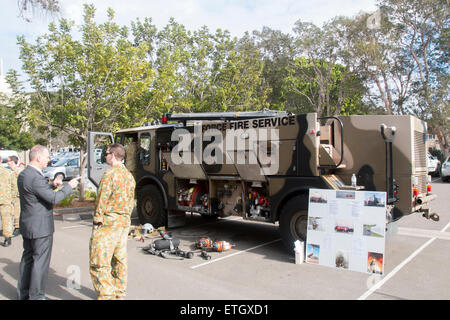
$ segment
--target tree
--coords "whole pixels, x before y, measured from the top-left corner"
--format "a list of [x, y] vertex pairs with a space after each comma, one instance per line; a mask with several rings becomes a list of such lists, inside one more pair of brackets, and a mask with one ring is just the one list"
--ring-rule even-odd
[[295, 52], [294, 41], [292, 36], [277, 30], [273, 30], [267, 27], [263, 27], [262, 31], [253, 31], [253, 35], [261, 54], [261, 58], [264, 63], [264, 69], [262, 75], [262, 88], [268, 91], [268, 103], [271, 109], [285, 109], [294, 110], [298, 109], [293, 105], [298, 101], [287, 99], [286, 94], [283, 90], [285, 87], [285, 80], [288, 76], [288, 66], [293, 63]]
[[[298, 113], [318, 112], [318, 106], [323, 105], [324, 98], [326, 93], [326, 100], [330, 107], [326, 109], [328, 113], [318, 113], [324, 116], [329, 115], [367, 114], [372, 111], [363, 101], [365, 90], [362, 80], [355, 74], [351, 74], [346, 67], [339, 64], [332, 65], [319, 59], [312, 61], [304, 57], [299, 57], [294, 60], [287, 69], [289, 74], [285, 79], [282, 92], [287, 102], [287, 110]], [[318, 81], [318, 77], [317, 70], [328, 75], [325, 83]], [[326, 91], [320, 88], [320, 84], [326, 86]], [[332, 68], [330, 72], [324, 70], [328, 68]]]
[[[353, 18], [346, 18], [340, 17], [334, 20], [339, 27], [341, 42], [344, 47], [343, 57], [346, 64], [352, 66], [353, 70], [366, 80], [368, 91], [367, 99], [374, 106], [382, 104], [387, 114], [409, 114], [407, 105], [410, 94], [414, 69], [413, 63], [405, 57], [401, 44], [403, 30], [396, 30], [382, 10], [372, 14], [363, 13]], [[370, 25], [370, 19], [375, 15], [379, 22], [375, 25]]]
[[267, 89], [262, 87], [262, 75], [264, 64], [261, 59], [260, 51], [247, 32], [240, 40], [233, 39], [217, 57], [223, 57], [223, 60], [217, 59], [213, 62], [216, 66], [214, 71], [212, 84], [213, 90], [212, 111], [235, 111], [258, 110], [262, 109], [266, 106], [267, 94]]
[[[295, 25], [294, 32], [296, 35], [295, 42], [297, 50], [297, 58], [288, 66], [289, 74], [288, 82], [295, 94], [301, 96], [302, 105], [309, 111], [315, 111], [320, 116], [338, 115], [347, 108], [346, 112], [350, 112], [348, 102], [354, 102], [362, 103], [361, 99], [358, 99], [364, 92], [361, 79], [353, 72], [349, 68], [339, 64], [342, 59], [342, 50], [339, 44], [338, 29], [334, 21], [326, 23], [320, 28], [311, 23], [303, 22], [299, 20]], [[353, 111], [356, 111], [361, 105], [356, 107]]]
[[23, 90], [22, 84], [19, 82], [17, 72], [10, 70], [6, 77], [7, 82], [12, 90], [12, 95], [0, 94], [0, 145], [3, 149], [22, 150], [26, 150], [32, 147], [34, 143], [33, 135], [25, 130], [27, 111], [29, 104], [29, 100], [27, 96], [21, 93]]
[[[35, 127], [45, 127], [53, 133], [58, 130], [67, 133], [71, 143], [80, 149], [81, 176], [84, 177], [85, 157], [88, 131], [113, 131], [119, 127], [139, 124], [143, 117], [136, 105], [130, 102], [142, 95], [147, 89], [152, 76], [144, 57], [148, 48], [145, 43], [135, 46], [128, 38], [128, 29], [113, 22], [114, 12], [108, 9], [108, 21], [99, 25], [94, 22], [95, 8], [91, 5], [84, 5], [84, 20], [81, 26], [81, 40], [75, 40], [72, 35], [73, 22], [61, 18], [58, 28], [54, 23], [49, 25], [49, 33], [39, 37], [34, 45], [26, 42], [23, 36], [18, 38], [23, 69], [28, 76], [31, 87], [35, 91], [31, 104], [32, 111], [30, 119]], [[79, 196], [84, 197], [83, 185]]]
[[34, 13], [37, 10], [41, 10], [45, 12], [51, 13], [55, 13], [60, 11], [59, 2], [58, 0], [18, 0], [19, 13], [19, 17], [23, 18], [26, 22], [31, 22], [31, 19], [25, 16], [31, 11]]
[[159, 118], [163, 112], [197, 112], [260, 109], [264, 107], [267, 94], [267, 89], [261, 89], [263, 64], [257, 47], [248, 34], [240, 39], [230, 37], [230, 32], [219, 29], [212, 35], [205, 26], [195, 31], [191, 32], [172, 18], [169, 22], [161, 31], [157, 31], [150, 20], [145, 20], [142, 24], [139, 20], [132, 24], [135, 46], [145, 41], [151, 49], [147, 53], [146, 59], [155, 75], [148, 92], [139, 103], [149, 118]]
[[442, 146], [447, 150], [449, 146], [448, 136], [449, 132], [448, 120], [450, 113], [448, 100], [449, 96], [448, 86], [449, 82], [448, 70], [449, 56], [449, 19], [448, 2], [444, 0], [423, 0], [412, 3], [404, 0], [383, 0], [378, 3], [398, 33], [401, 31], [401, 46], [407, 59], [411, 61], [415, 67], [413, 89], [413, 93], [416, 99], [412, 111], [418, 116], [429, 123], [431, 130], [436, 133]]

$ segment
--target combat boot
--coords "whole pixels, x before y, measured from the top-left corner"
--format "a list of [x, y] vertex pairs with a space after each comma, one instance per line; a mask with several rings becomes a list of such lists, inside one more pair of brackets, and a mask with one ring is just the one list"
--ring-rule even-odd
[[3, 245], [5, 247], [7, 247], [11, 245], [11, 238], [5, 238]]
[[15, 228], [13, 232], [13, 237], [16, 237], [21, 234], [20, 231], [20, 229], [19, 228]]

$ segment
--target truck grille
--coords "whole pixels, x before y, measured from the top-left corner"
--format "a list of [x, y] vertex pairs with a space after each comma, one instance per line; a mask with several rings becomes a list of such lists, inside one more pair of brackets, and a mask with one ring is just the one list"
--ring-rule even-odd
[[414, 156], [414, 163], [416, 168], [427, 168], [426, 159], [425, 135], [423, 132], [415, 131], [414, 132], [414, 150], [413, 148]]
[[419, 192], [419, 194], [423, 194], [427, 193], [427, 177], [426, 173], [425, 175], [422, 174], [417, 176], [418, 183], [417, 187]]

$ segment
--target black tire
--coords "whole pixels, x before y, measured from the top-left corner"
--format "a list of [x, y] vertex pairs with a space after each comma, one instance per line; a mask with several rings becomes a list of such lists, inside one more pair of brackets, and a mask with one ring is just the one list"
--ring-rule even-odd
[[166, 218], [167, 214], [164, 208], [164, 203], [162, 195], [158, 188], [154, 185], [147, 185], [137, 190], [137, 207], [139, 219], [141, 224], [150, 223], [153, 227], [157, 228], [166, 225]]
[[279, 229], [282, 240], [289, 253], [293, 255], [294, 253], [294, 242], [297, 240], [306, 241], [308, 218], [308, 203], [306, 195], [300, 195], [294, 197], [286, 203], [282, 209], [279, 221]]

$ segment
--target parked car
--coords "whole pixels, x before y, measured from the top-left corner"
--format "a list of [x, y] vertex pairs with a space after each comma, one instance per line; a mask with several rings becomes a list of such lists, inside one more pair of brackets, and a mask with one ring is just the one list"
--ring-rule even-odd
[[443, 163], [441, 167], [441, 178], [443, 182], [449, 181], [450, 175], [450, 156], [446, 158], [446, 159]]
[[62, 175], [63, 180], [67, 180], [71, 179], [80, 175], [80, 170], [79, 157], [71, 157], [67, 158], [64, 158], [55, 163], [53, 166], [44, 168], [43, 170], [44, 176], [49, 180], [54, 180], [57, 176]]
[[428, 173], [433, 176], [439, 176], [440, 164], [439, 160], [435, 157], [428, 153], [427, 156], [427, 161]]

